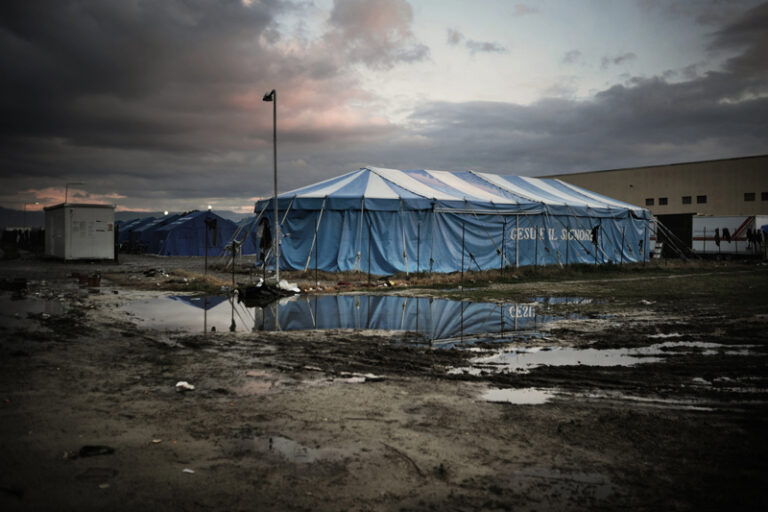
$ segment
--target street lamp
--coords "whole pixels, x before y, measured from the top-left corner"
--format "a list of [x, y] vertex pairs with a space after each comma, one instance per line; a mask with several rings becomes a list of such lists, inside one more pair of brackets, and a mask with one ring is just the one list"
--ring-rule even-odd
[[277, 139], [276, 116], [277, 94], [275, 88], [263, 96], [263, 101], [268, 102], [273, 102], [273, 158], [274, 180], [274, 234], [273, 243], [275, 258], [275, 268], [276, 284], [279, 285], [279, 269], [280, 249], [279, 238], [280, 236], [278, 216], [278, 193], [277, 170]]
[[34, 203], [26, 202], [24, 203], [23, 216], [23, 227], [27, 227], [26, 218], [26, 214], [27, 206], [30, 204], [38, 205], [41, 204], [37, 201], [33, 202]]
[[68, 200], [68, 189], [70, 185], [84, 185], [84, 183], [80, 182], [70, 182], [65, 184], [65, 199], [64, 203], [66, 204]]

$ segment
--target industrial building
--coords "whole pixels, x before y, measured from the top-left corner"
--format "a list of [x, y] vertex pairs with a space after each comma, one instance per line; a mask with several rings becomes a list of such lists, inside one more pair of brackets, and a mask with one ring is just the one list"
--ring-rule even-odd
[[545, 178], [555, 178], [631, 204], [642, 206], [648, 209], [688, 247], [696, 249], [696, 240], [703, 247], [710, 241], [710, 252], [715, 246], [715, 227], [701, 228], [702, 233], [694, 233], [694, 218], [709, 217], [708, 225], [725, 227], [734, 221], [739, 227], [737, 240], [743, 241], [742, 248], [749, 247], [748, 231], [761, 228], [762, 216], [768, 215], [768, 154], [745, 157], [576, 173], [552, 175]]
[[586, 172], [545, 176], [547, 178], [556, 178], [619, 200], [647, 208], [656, 216], [675, 214], [690, 214], [722, 216], [768, 214], [768, 155], [704, 161]]

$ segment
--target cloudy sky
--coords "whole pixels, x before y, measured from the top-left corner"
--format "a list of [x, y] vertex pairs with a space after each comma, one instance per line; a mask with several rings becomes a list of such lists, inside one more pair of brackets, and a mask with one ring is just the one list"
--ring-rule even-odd
[[528, 176], [742, 156], [768, 153], [768, 2], [745, 0], [543, 0], [539, 1], [463, 0], [6, 0], [0, 3], [0, 206], [22, 209], [24, 202], [59, 203], [69, 182], [70, 200], [109, 202], [122, 209], [177, 210], [212, 207], [246, 212], [256, 198], [272, 193], [272, 104], [261, 101], [264, 93], [275, 88], [278, 96], [278, 171], [282, 191], [369, 165], [407, 169], [476, 170]]

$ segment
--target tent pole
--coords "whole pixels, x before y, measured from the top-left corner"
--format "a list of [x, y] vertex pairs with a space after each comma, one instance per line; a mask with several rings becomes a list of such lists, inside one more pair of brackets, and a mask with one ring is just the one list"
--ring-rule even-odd
[[643, 243], [646, 247], [643, 247], [643, 266], [645, 266], [645, 256], [647, 253], [650, 257], [651, 245], [651, 241], [648, 235], [648, 224], [646, 221], [643, 231]]
[[403, 253], [404, 261], [405, 265], [406, 279], [407, 281], [409, 278], [408, 259], [407, 252], [407, 248], [405, 234], [405, 220], [403, 212], [403, 208], [402, 199], [400, 201], [400, 208], [402, 228], [401, 233], [402, 231]]
[[324, 210], [324, 206], [327, 199], [327, 195], [323, 200], [321, 207], [320, 213], [317, 220], [316, 225], [315, 232], [312, 244], [313, 244], [310, 249], [307, 261], [305, 265], [304, 269], [305, 273], [309, 267], [309, 265], [311, 260], [312, 252], [314, 245], [318, 238], [319, 222], [320, 224], [323, 214]]
[[464, 273], [464, 256], [465, 248], [464, 250], [465, 244], [465, 226], [463, 220], [462, 223], [462, 246], [461, 267], [461, 277], [462, 289], [463, 291]]
[[570, 237], [571, 233], [570, 226], [570, 221], [567, 222], [566, 229], [566, 266], [570, 265], [569, 264], [569, 257]]
[[503, 278], [504, 270], [505, 243], [506, 221], [506, 216], [504, 216], [503, 219], [502, 237], [501, 238], [502, 245], [500, 263], [500, 277]]
[[519, 265], [519, 213], [515, 217], [515, 269], [518, 269]]
[[535, 252], [534, 267], [538, 269], [538, 260], [539, 262], [538, 253], [538, 243], [540, 234], [539, 229], [537, 225], [534, 225], [535, 231]]
[[420, 271], [420, 228], [421, 224], [420, 222], [417, 226], [417, 275]]
[[[232, 247], [232, 255], [233, 259], [232, 272], [232, 289], [234, 293], [235, 287], [235, 267], [234, 262], [235, 254], [237, 249], [235, 244], [233, 242]], [[234, 307], [234, 301], [233, 303], [233, 309]]]
[[436, 213], [433, 205], [432, 211], [433, 215], [432, 224], [431, 236], [430, 251], [430, 271], [429, 269], [430, 275], [433, 271], [433, 265], [434, 261], [433, 256], [434, 245], [435, 235], [435, 228], [437, 221]]
[[622, 266], [624, 262], [623, 253], [625, 241], [625, 226], [622, 226], [622, 241], [620, 249], [620, 263]]
[[372, 236], [371, 231], [371, 223], [368, 219], [368, 251], [367, 255], [368, 279], [368, 285], [370, 288], [371, 282], [371, 240]]
[[362, 270], [361, 254], [362, 246], [362, 234], [364, 218], [365, 210], [365, 197], [363, 197], [361, 201], [361, 214], [359, 227], [358, 246], [354, 268], [355, 271]]
[[[319, 221], [316, 225], [315, 236], [316, 240], [315, 249], [315, 277], [316, 283], [315, 290], [319, 289], [318, 288], [319, 283], [318, 276], [318, 259], [319, 257], [318, 252], [319, 240], [317, 240], [317, 226], [319, 223]], [[311, 258], [311, 254], [310, 252], [310, 256]]]

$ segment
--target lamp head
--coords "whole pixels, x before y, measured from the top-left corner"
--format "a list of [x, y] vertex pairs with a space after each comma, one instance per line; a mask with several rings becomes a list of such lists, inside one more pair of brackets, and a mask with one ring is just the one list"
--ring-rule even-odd
[[263, 101], [268, 102], [274, 101], [273, 100], [276, 93], [276, 91], [274, 89], [269, 92], [265, 93], [265, 95], [263, 97]]

